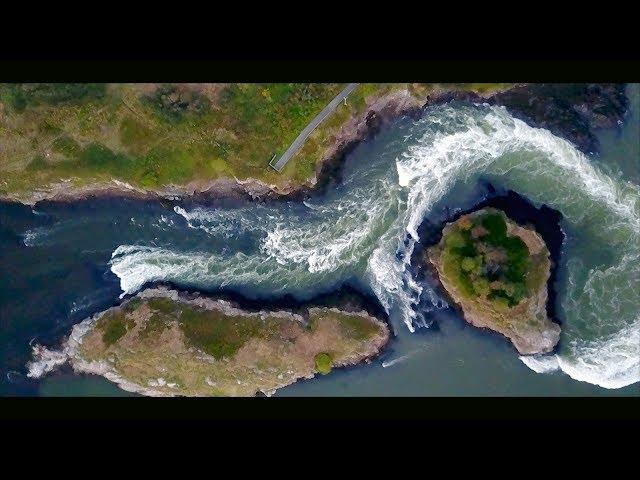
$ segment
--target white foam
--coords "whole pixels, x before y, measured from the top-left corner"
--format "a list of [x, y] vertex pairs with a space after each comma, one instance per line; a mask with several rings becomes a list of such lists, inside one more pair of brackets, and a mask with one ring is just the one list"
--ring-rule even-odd
[[33, 360], [27, 363], [27, 368], [28, 370], [27, 377], [37, 379], [58, 368], [68, 361], [68, 355], [63, 351], [50, 350], [43, 346], [37, 344], [32, 347]]
[[558, 359], [556, 355], [549, 355], [535, 356], [520, 356], [519, 359], [529, 368], [537, 373], [547, 373], [557, 371], [559, 367]]
[[612, 335], [592, 341], [573, 340], [571, 348], [572, 354], [558, 356], [558, 363], [561, 369], [574, 379], [586, 382], [610, 389], [618, 389], [640, 381], [640, 317], [634, 324]]
[[415, 349], [405, 354], [390, 360], [382, 362], [382, 366], [383, 368], [387, 368], [389, 367], [397, 364], [403, 362], [412, 357], [417, 353], [424, 350], [425, 349]]
[[46, 236], [50, 231], [47, 227], [38, 227], [27, 231], [23, 233], [23, 244], [28, 247], [33, 247], [38, 245], [40, 240]]
[[[259, 251], [248, 253], [234, 252], [216, 255], [201, 252], [179, 252], [166, 248], [122, 244], [113, 254], [110, 268], [119, 277], [124, 293], [132, 293], [148, 281], [169, 280], [207, 285], [266, 286], [274, 293], [314, 286], [330, 277], [337, 281], [343, 275], [362, 274], [388, 313], [398, 311], [411, 332], [417, 324], [415, 306], [420, 298], [431, 299], [436, 309], [442, 302], [428, 286], [414, 281], [407, 265], [419, 236], [417, 230], [426, 215], [454, 186], [474, 185], [481, 176], [498, 179], [502, 187], [514, 189], [535, 202], [544, 203], [563, 212], [564, 220], [586, 242], [604, 243], [618, 256], [605, 266], [581, 266], [575, 262], [576, 273], [569, 275], [567, 292], [562, 301], [564, 315], [562, 348], [555, 361], [571, 377], [605, 386], [622, 386], [639, 381], [636, 320], [640, 305], [637, 286], [640, 243], [640, 187], [605, 175], [571, 144], [543, 129], [535, 129], [512, 117], [502, 108], [484, 106], [454, 107], [432, 107], [408, 132], [411, 138], [402, 154], [395, 153], [385, 178], [375, 178], [366, 188], [350, 187], [340, 198], [322, 203], [306, 202], [303, 210], [254, 205], [235, 209], [173, 208], [191, 227], [203, 230], [212, 237], [233, 239], [250, 234], [259, 238]], [[551, 371], [555, 357], [523, 357], [522, 361], [536, 371]], [[354, 180], [347, 177], [345, 186]]]

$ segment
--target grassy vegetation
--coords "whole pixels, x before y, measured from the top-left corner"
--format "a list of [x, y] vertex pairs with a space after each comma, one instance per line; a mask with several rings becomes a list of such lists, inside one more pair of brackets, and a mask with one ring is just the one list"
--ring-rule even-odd
[[190, 343], [217, 359], [233, 356], [249, 339], [260, 335], [262, 328], [262, 323], [253, 318], [225, 316], [215, 311], [188, 309], [183, 309], [180, 318], [180, 325], [186, 337]]
[[339, 321], [342, 331], [345, 336], [359, 340], [365, 340], [375, 335], [379, 332], [379, 328], [369, 320], [367, 318], [360, 315], [354, 315], [344, 314], [334, 314]]
[[332, 359], [331, 354], [324, 352], [317, 354], [314, 358], [314, 362], [316, 370], [320, 373], [324, 375], [329, 374], [332, 369]]
[[160, 333], [171, 325], [168, 323], [166, 315], [156, 312], [151, 315], [144, 325], [139, 334], [141, 338], [147, 338], [151, 336], [160, 334]]
[[133, 320], [129, 319], [124, 313], [118, 312], [103, 315], [97, 323], [97, 327], [102, 333], [102, 341], [106, 346], [110, 346], [116, 343], [129, 329], [133, 328], [134, 324]]
[[138, 297], [135, 297], [131, 299], [122, 307], [122, 309], [125, 313], [129, 313], [134, 311], [142, 304], [142, 300]]
[[[208, 309], [191, 302], [175, 301], [167, 297], [142, 298], [138, 296], [124, 304], [122, 308], [103, 316], [96, 326], [85, 334], [74, 356], [87, 362], [100, 361], [109, 372], [131, 384], [168, 395], [249, 396], [259, 391], [272, 392], [301, 378], [308, 378], [315, 373], [329, 374], [334, 366], [353, 364], [378, 353], [388, 335], [385, 325], [364, 314], [362, 320], [373, 325], [376, 333], [363, 339], [356, 333], [370, 331], [352, 318], [359, 315], [323, 308], [309, 308], [309, 318], [313, 320], [313, 328], [305, 326], [296, 315], [280, 312], [272, 314], [264, 311], [259, 313], [231, 312], [217, 308]], [[355, 338], [346, 332], [356, 332]]]
[[451, 227], [444, 239], [444, 248], [442, 254], [444, 272], [455, 284], [462, 294], [468, 297], [483, 297], [509, 307], [516, 305], [529, 293], [526, 278], [531, 265], [529, 251], [523, 240], [516, 236], [507, 236], [507, 226], [504, 215], [496, 211], [490, 211], [474, 217], [464, 217]]
[[341, 126], [351, 118], [360, 116], [373, 99], [407, 87], [412, 94], [422, 97], [432, 91], [446, 89], [473, 89], [484, 92], [504, 88], [503, 84], [451, 84], [446, 86], [430, 84], [361, 84], [350, 96], [346, 105], [341, 105], [310, 137], [303, 148], [287, 165], [281, 174], [274, 171], [267, 166], [273, 154], [281, 154], [315, 115], [343, 88], [345, 84], [275, 84], [188, 85], [86, 84], [0, 84], [0, 193], [28, 196], [29, 192], [68, 179], [78, 186], [115, 179], [140, 187], [154, 189], [171, 184], [185, 184], [193, 180], [206, 181], [222, 177], [243, 179], [254, 178], [271, 184], [304, 183], [313, 176], [317, 163], [332, 144]]
[[23, 112], [26, 108], [43, 105], [56, 105], [69, 102], [80, 102], [95, 99], [100, 99], [104, 97], [106, 93], [106, 84], [88, 83], [18, 83], [16, 84], [0, 84], [0, 99], [5, 103], [9, 104], [13, 109], [19, 112]]
[[168, 298], [162, 297], [155, 297], [147, 300], [147, 305], [152, 309], [161, 313], [165, 315], [171, 315], [175, 314], [179, 311], [179, 307], [175, 302]]
[[141, 100], [152, 107], [156, 113], [168, 121], [176, 123], [184, 120], [190, 116], [196, 117], [204, 114], [210, 111], [211, 103], [209, 99], [205, 96], [196, 91], [184, 90], [180, 90], [176, 85], [161, 85], [152, 94], [143, 96]]

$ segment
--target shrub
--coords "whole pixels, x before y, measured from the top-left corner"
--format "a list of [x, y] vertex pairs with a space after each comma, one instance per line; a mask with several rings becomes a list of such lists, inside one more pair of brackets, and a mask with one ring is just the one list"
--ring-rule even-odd
[[330, 354], [325, 352], [323, 352], [316, 355], [314, 359], [315, 363], [315, 367], [318, 372], [325, 375], [331, 372], [332, 368], [332, 358]]
[[250, 338], [259, 335], [262, 326], [253, 319], [223, 315], [217, 312], [212, 312], [196, 309], [184, 309], [180, 317], [180, 325], [186, 337], [192, 345], [196, 346], [215, 358], [220, 359], [233, 356]]
[[62, 136], [55, 139], [52, 145], [53, 150], [64, 155], [68, 159], [75, 159], [80, 155], [81, 151], [81, 147], [75, 140], [68, 136]]
[[151, 95], [144, 97], [143, 100], [147, 103], [161, 116], [170, 121], [175, 122], [182, 120], [185, 115], [189, 114], [200, 115], [205, 113], [210, 110], [211, 105], [209, 99], [205, 96], [197, 92], [189, 90], [180, 90], [176, 85], [162, 85]]
[[128, 329], [133, 327], [133, 321], [129, 319], [122, 313], [113, 313], [102, 316], [98, 324], [98, 328], [102, 331], [102, 339], [105, 345], [109, 346], [115, 343], [126, 333]]
[[104, 98], [106, 91], [106, 84], [90, 83], [24, 83], [22, 84], [10, 84], [5, 86], [6, 91], [4, 96], [15, 110], [19, 112], [30, 106], [50, 105]]
[[[507, 224], [504, 216], [498, 212], [487, 212], [473, 219], [472, 226], [468, 217], [462, 217], [464, 228], [456, 224], [451, 228], [444, 239], [443, 264], [445, 274], [454, 280], [461, 293], [467, 297], [480, 296], [494, 300], [502, 305], [514, 306], [527, 294], [525, 283], [527, 273], [530, 268], [529, 250], [521, 238], [507, 235]], [[487, 232], [474, 238], [469, 230], [471, 226], [476, 227], [480, 226]], [[498, 282], [492, 289], [491, 282]], [[480, 250], [484, 254], [477, 254]]]

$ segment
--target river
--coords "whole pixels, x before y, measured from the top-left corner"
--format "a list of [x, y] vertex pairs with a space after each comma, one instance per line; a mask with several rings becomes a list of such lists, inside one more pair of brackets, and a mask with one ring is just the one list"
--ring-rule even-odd
[[[209, 291], [231, 291], [252, 299], [276, 299], [288, 294], [301, 302], [347, 284], [377, 299], [387, 313], [395, 336], [381, 357], [367, 365], [336, 371], [327, 376], [300, 382], [278, 391], [277, 395], [640, 395], [640, 174], [640, 85], [628, 87], [632, 111], [621, 130], [600, 132], [602, 154], [588, 158], [563, 139], [514, 119], [503, 108], [457, 103], [429, 107], [419, 120], [403, 118], [347, 155], [339, 185], [304, 202], [238, 203], [151, 202], [126, 199], [96, 199], [67, 204], [41, 202], [33, 208], [0, 202], [0, 395], [118, 395], [126, 393], [99, 377], [75, 375], [65, 369], [39, 380], [27, 379], [25, 365], [30, 359], [30, 341], [55, 346], [75, 323], [118, 302], [121, 296], [138, 291], [145, 283], [164, 281], [180, 287]], [[537, 206], [546, 205], [562, 213], [561, 227], [565, 235], [556, 283], [556, 310], [563, 328], [558, 354], [522, 361], [512, 346], [500, 336], [468, 326], [427, 281], [416, 279], [408, 262], [419, 238], [418, 228], [425, 218], [439, 223], [454, 212], [473, 207], [488, 196], [487, 182], [501, 191], [514, 190]]]

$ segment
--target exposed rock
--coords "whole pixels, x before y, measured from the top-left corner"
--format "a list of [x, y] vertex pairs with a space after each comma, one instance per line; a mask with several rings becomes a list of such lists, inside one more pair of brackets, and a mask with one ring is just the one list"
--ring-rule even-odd
[[[455, 304], [461, 308], [465, 321], [477, 327], [488, 328], [508, 337], [521, 354], [547, 353], [553, 350], [559, 339], [560, 326], [547, 317], [546, 304], [548, 296], [547, 283], [550, 273], [551, 263], [548, 250], [543, 240], [535, 230], [517, 225], [498, 210], [487, 208], [462, 217], [455, 222], [445, 225], [441, 242], [427, 250], [426, 259], [434, 266], [442, 285]], [[516, 259], [498, 242], [493, 243], [486, 239], [490, 233], [478, 239], [472, 237], [471, 232], [488, 214], [499, 214], [506, 222], [506, 235], [502, 237], [515, 244], [515, 249], [526, 253]], [[509, 270], [512, 266], [506, 263], [509, 257], [515, 262], [522, 258], [526, 261], [522, 276], [522, 282], [506, 280], [505, 275], [514, 280]], [[466, 231], [470, 242], [455, 243], [456, 239]], [[526, 247], [518, 246], [514, 237], [520, 240]], [[469, 252], [470, 244], [475, 252]], [[477, 265], [472, 261], [478, 259]]]
[[516, 117], [535, 127], [547, 129], [553, 133], [570, 141], [585, 153], [598, 153], [599, 143], [594, 131], [598, 129], [615, 127], [622, 122], [629, 106], [629, 101], [625, 94], [625, 84], [529, 84], [498, 93], [490, 99], [491, 103], [504, 106]]
[[319, 372], [315, 360], [318, 356], [330, 360], [333, 368], [357, 364], [377, 355], [389, 338], [389, 330], [385, 323], [363, 311], [354, 312], [325, 307], [306, 308], [304, 315], [285, 310], [247, 311], [230, 301], [180, 292], [162, 287], [145, 290], [119, 305], [75, 325], [61, 353], [38, 347], [34, 350], [35, 361], [28, 366], [34, 376], [40, 376], [68, 361], [75, 371], [103, 376], [126, 390], [150, 396], [250, 396], [261, 392], [267, 395], [302, 378], [310, 378]]

